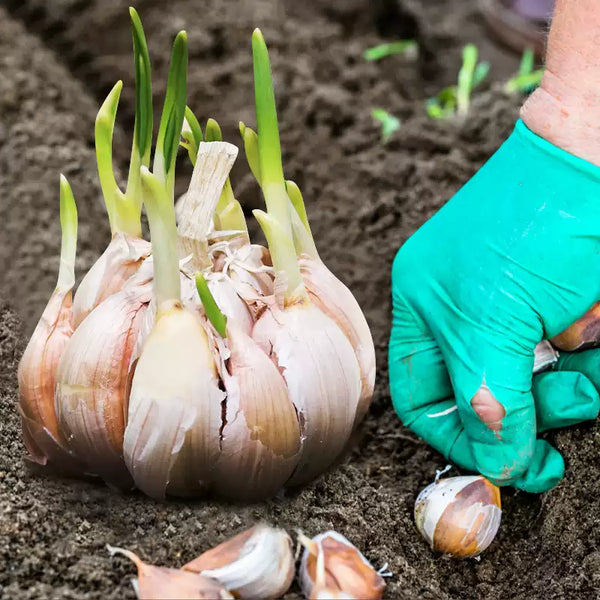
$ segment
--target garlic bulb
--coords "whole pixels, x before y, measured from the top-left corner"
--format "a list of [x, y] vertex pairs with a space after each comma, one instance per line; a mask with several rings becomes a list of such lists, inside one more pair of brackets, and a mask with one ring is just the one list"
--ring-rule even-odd
[[334, 531], [328, 531], [314, 537], [312, 540], [300, 534], [298, 538], [305, 548], [299, 570], [299, 578], [301, 589], [308, 599], [347, 599], [378, 600], [382, 598], [385, 587], [384, 579], [357, 548], [342, 535]]
[[501, 505], [499, 488], [482, 476], [462, 476], [442, 479], [431, 484], [422, 491], [417, 498], [414, 511], [416, 526], [419, 531], [434, 550], [462, 558], [477, 556], [491, 544], [499, 528], [501, 519]]
[[295, 560], [290, 536], [284, 531], [265, 524], [259, 524], [212, 549], [206, 552], [196, 559], [185, 565], [182, 569], [216, 580], [233, 593], [235, 597], [244, 600], [273, 600], [280, 597], [287, 592], [293, 580]]
[[60, 216], [62, 235], [60, 266], [57, 285], [40, 319], [20, 361], [18, 369], [19, 397], [19, 409], [21, 416], [24, 440], [31, 460], [43, 465], [49, 461], [60, 468], [68, 470], [78, 470], [79, 465], [66, 448], [65, 441], [57, 420], [54, 402], [54, 394], [57, 365], [73, 333], [72, 290], [75, 281], [74, 272], [77, 238], [77, 210], [71, 189], [65, 177], [61, 175], [60, 184]]
[[145, 563], [134, 553], [124, 549], [107, 545], [107, 548], [112, 556], [120, 554], [130, 559], [136, 566], [138, 570], [138, 578], [131, 581], [137, 596], [141, 600], [178, 600], [182, 598], [189, 600], [229, 600], [235, 598], [220, 583], [213, 579], [185, 570], [153, 566]]
[[145, 314], [152, 296], [152, 287], [147, 285], [132, 286], [108, 297], [89, 314], [75, 331], [62, 356], [57, 369], [56, 406], [59, 424], [66, 438], [68, 447], [86, 464], [89, 471], [118, 486], [131, 488], [131, 478], [123, 461], [123, 442], [129, 391], [134, 369], [132, 356], [137, 344]]

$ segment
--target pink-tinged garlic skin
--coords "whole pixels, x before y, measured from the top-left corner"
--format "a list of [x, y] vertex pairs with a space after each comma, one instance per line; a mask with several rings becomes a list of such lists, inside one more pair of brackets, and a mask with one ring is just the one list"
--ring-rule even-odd
[[305, 548], [301, 561], [298, 575], [301, 588], [305, 596], [311, 600], [340, 599], [381, 600], [386, 586], [382, 576], [377, 572], [366, 558], [347, 538], [335, 531], [327, 531], [316, 536], [310, 540], [301, 535], [300, 539]]
[[88, 314], [106, 298], [121, 290], [126, 281], [138, 271], [144, 259], [151, 254], [151, 244], [143, 239], [123, 233], [116, 233], [104, 252], [90, 269], [81, 282], [75, 294], [73, 306], [74, 325], [76, 329]]
[[482, 476], [462, 476], [442, 479], [431, 484], [422, 491], [417, 498], [414, 511], [416, 526], [433, 550], [448, 554], [460, 558], [476, 557], [490, 545], [495, 537], [501, 523], [501, 504], [499, 488]]
[[24, 441], [31, 460], [41, 465], [45, 465], [49, 462], [65, 470], [77, 469], [76, 461], [67, 450], [59, 426], [55, 409], [54, 399], [57, 365], [73, 333], [72, 290], [58, 288], [52, 295], [40, 319], [28, 344], [18, 367], [19, 399], [19, 410], [22, 420]]
[[229, 321], [227, 338], [230, 356], [224, 363], [220, 373], [227, 393], [225, 424], [222, 431], [221, 449], [216, 466], [215, 488], [218, 493], [234, 499], [257, 500], [266, 498], [276, 493], [291, 476], [299, 460], [301, 444], [300, 437], [300, 428], [295, 408], [289, 397], [285, 381], [272, 361], [236, 323]]
[[355, 422], [355, 426], [363, 419], [367, 411], [373, 395], [376, 371], [376, 361], [374, 344], [368, 324], [358, 303], [348, 288], [319, 260], [312, 259], [304, 255], [299, 260], [302, 277], [311, 301], [326, 314], [335, 321], [348, 338], [354, 349], [361, 371], [361, 395]]
[[283, 309], [274, 306], [265, 311], [254, 327], [253, 338], [280, 370], [287, 384], [289, 397], [297, 409], [302, 439], [302, 447], [299, 463], [288, 484], [298, 485], [308, 482], [324, 472], [342, 452], [352, 432], [361, 392], [360, 368], [351, 344], [336, 323], [316, 307], [308, 303], [299, 303]]
[[89, 313], [75, 332], [65, 350], [58, 365], [56, 391], [56, 408], [59, 425], [69, 448], [85, 465], [89, 472], [99, 475], [106, 481], [120, 487], [129, 488], [133, 483], [123, 460], [123, 438], [125, 429], [130, 385], [134, 370], [133, 353], [140, 340], [140, 332], [152, 295], [151, 285], [145, 285], [124, 290], [110, 296]]

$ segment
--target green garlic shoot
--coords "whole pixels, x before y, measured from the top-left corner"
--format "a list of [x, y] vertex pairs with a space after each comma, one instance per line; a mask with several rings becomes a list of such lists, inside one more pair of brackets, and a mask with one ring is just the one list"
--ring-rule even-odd
[[521, 92], [522, 93], [529, 93], [539, 86], [545, 70], [542, 68], [534, 70], [534, 62], [535, 58], [533, 50], [529, 48], [524, 51], [521, 59], [518, 74], [507, 81], [505, 85], [505, 90], [509, 93]]
[[204, 277], [200, 272], [195, 277], [196, 287], [206, 315], [208, 319], [222, 338], [227, 338], [227, 318], [220, 310], [212, 294]]
[[76, 205], [72, 190], [65, 176], [60, 174], [60, 205], [61, 241], [60, 264], [57, 285], [57, 289], [63, 289], [68, 290], [72, 289], [75, 283], [75, 277], [74, 273], [76, 254], [78, 221]]
[[179, 145], [187, 149], [191, 164], [195, 167], [199, 146], [203, 139], [201, 127], [197, 119], [194, 114], [188, 106], [186, 106], [183, 126], [181, 134], [182, 140]]
[[366, 49], [363, 53], [363, 59], [371, 61], [376, 61], [389, 56], [400, 54], [402, 54], [409, 58], [415, 58], [418, 51], [418, 46], [416, 41], [412, 39], [406, 39], [382, 44]]
[[384, 144], [389, 140], [396, 131], [400, 129], [401, 125], [401, 121], [396, 117], [392, 115], [384, 109], [380, 108], [375, 108], [371, 114], [374, 120], [378, 121], [381, 125], [381, 140]]

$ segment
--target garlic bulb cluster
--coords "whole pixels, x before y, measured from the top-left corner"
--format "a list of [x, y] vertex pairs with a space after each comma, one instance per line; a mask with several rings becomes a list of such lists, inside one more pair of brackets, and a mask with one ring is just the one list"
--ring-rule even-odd
[[[147, 46], [138, 14], [131, 8], [136, 74], [136, 117], [127, 191], [119, 189], [112, 167], [112, 137], [122, 84], [118, 81], [99, 110], [95, 130], [98, 171], [113, 235], [109, 246], [81, 282], [73, 301], [76, 213], [66, 182], [61, 183], [61, 212], [70, 215], [64, 226], [60, 282], [24, 355], [19, 372], [24, 439], [33, 460], [74, 472], [95, 474], [122, 490], [135, 486], [152, 497], [201, 495], [209, 491], [235, 499], [254, 500], [272, 495], [284, 486], [303, 484], [318, 476], [336, 460], [368, 408], [374, 389], [375, 351], [367, 322], [351, 292], [326, 268], [317, 253], [299, 187], [284, 179], [272, 81], [266, 45], [258, 29], [252, 36], [258, 132], [240, 125], [247, 159], [266, 200], [267, 211], [253, 211], [268, 240], [268, 249], [250, 242], [243, 210], [235, 198], [229, 176], [238, 148], [222, 141], [218, 123], [209, 119], [204, 132], [186, 103], [187, 39], [185, 31], [177, 35], [173, 46], [165, 100], [152, 162], [152, 97]], [[187, 193], [174, 210], [175, 161], [179, 144], [186, 148], [195, 167]], [[143, 205], [149, 219], [151, 243], [141, 238], [140, 215]]]
[[342, 535], [334, 531], [328, 531], [309, 539], [300, 533], [299, 540], [305, 548], [301, 561], [299, 572], [299, 581], [305, 597], [311, 600], [350, 599], [377, 600], [382, 598], [385, 587], [383, 576], [377, 572], [359, 550]]
[[[289, 589], [294, 578], [296, 557], [293, 551], [292, 538], [283, 530], [261, 523], [214, 547], [179, 569], [148, 565], [130, 551], [107, 546], [111, 555], [122, 554], [134, 562], [138, 569], [138, 578], [132, 582], [139, 598], [149, 599], [186, 598], [238, 598], [242, 600], [274, 600], [283, 596]], [[384, 576], [392, 576], [390, 572], [377, 572], [359, 550], [340, 534], [334, 531], [329, 531], [310, 539], [298, 533], [299, 542], [306, 548], [299, 567], [298, 578], [305, 597], [311, 600], [347, 599], [352, 600], [381, 600], [385, 587]]]
[[436, 481], [420, 492], [415, 504], [414, 514], [417, 528], [433, 550], [461, 558], [476, 557], [492, 543], [500, 526], [501, 516], [501, 504], [499, 488], [482, 476], [460, 476], [447, 478]]

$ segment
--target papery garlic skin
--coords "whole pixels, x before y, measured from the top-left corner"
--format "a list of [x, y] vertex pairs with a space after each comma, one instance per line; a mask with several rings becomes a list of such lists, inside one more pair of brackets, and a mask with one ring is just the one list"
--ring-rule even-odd
[[104, 252], [85, 275], [76, 292], [73, 303], [74, 325], [76, 329], [86, 316], [105, 299], [111, 295], [121, 290], [126, 281], [137, 272], [143, 261], [151, 252], [151, 244], [144, 239], [124, 233], [115, 233], [108, 246]]
[[218, 581], [241, 600], [273, 600], [280, 597], [287, 592], [294, 578], [294, 566], [295, 562], [292, 541], [289, 535], [284, 531], [265, 524], [259, 524], [210, 550], [184, 566], [184, 570], [193, 572]]
[[56, 408], [60, 427], [64, 434], [69, 448], [86, 464], [89, 471], [99, 475], [108, 482], [121, 487], [131, 487], [131, 479], [123, 460], [123, 442], [127, 413], [128, 394], [134, 369], [132, 355], [140, 336], [140, 328], [152, 296], [151, 285], [127, 288], [109, 297], [100, 304], [87, 316], [76, 330], [64, 352], [57, 369]]
[[138, 577], [131, 581], [137, 596], [141, 600], [163, 600], [173, 598], [184, 598], [188, 600], [233, 600], [233, 596], [217, 581], [185, 570], [154, 566], [146, 563], [133, 553], [124, 549], [107, 545], [107, 548], [112, 556], [120, 554], [130, 559], [138, 567]]
[[361, 391], [360, 369], [351, 344], [336, 323], [312, 304], [300, 303], [281, 310], [275, 306], [268, 309], [254, 326], [253, 338], [279, 368], [287, 384], [289, 396], [296, 408], [301, 427], [302, 447], [299, 463], [289, 483], [295, 485], [306, 483], [323, 472], [341, 454], [352, 432]]
[[52, 295], [40, 319], [28, 344], [18, 367], [19, 399], [19, 409], [22, 419], [24, 440], [30, 459], [44, 466], [50, 460], [66, 469], [74, 460], [66, 448], [64, 439], [60, 431], [55, 409], [54, 396], [57, 365], [73, 333], [72, 298], [71, 288], [57, 288]]
[[221, 435], [221, 449], [216, 465], [215, 491], [233, 499], [255, 500], [265, 498], [277, 492], [290, 477], [299, 460], [301, 447], [300, 428], [294, 405], [290, 400], [285, 382], [277, 367], [250, 337], [234, 322], [229, 321], [227, 340], [230, 353], [229, 359], [223, 365], [221, 377], [227, 392], [225, 420]]
[[220, 273], [212, 273], [207, 276], [207, 282], [210, 290], [219, 308], [228, 319], [235, 321], [237, 327], [243, 331], [246, 335], [250, 336], [254, 325], [254, 320], [248, 307], [238, 294], [233, 283], [229, 277]]
[[311, 301], [326, 314], [333, 319], [347, 336], [355, 351], [361, 371], [361, 395], [355, 422], [356, 425], [364, 418], [373, 395], [376, 371], [376, 363], [374, 343], [367, 321], [357, 301], [349, 289], [319, 260], [304, 255], [299, 258], [299, 263], [302, 277]]
[[381, 600], [386, 586], [383, 577], [377, 572], [366, 558], [347, 538], [335, 531], [326, 531], [309, 540], [300, 535], [300, 541], [305, 547], [299, 570], [299, 580], [301, 588], [306, 597], [310, 599], [332, 598], [341, 599]]
[[501, 523], [501, 505], [499, 488], [481, 476], [463, 476], [443, 479], [431, 484], [422, 491], [417, 498], [414, 511], [416, 526], [433, 550], [449, 554], [459, 558], [476, 557], [490, 545], [495, 537]]
[[219, 388], [215, 363], [199, 314], [182, 307], [179, 302], [172, 302], [170, 306], [159, 306], [157, 320], [143, 347], [132, 382], [124, 441], [125, 462], [138, 487], [151, 497], [162, 499], [166, 494], [186, 496], [199, 494], [208, 486], [213, 477], [214, 466], [219, 450], [219, 433], [221, 425], [221, 403], [226, 395]]

